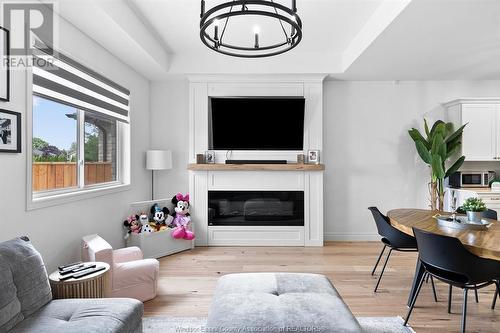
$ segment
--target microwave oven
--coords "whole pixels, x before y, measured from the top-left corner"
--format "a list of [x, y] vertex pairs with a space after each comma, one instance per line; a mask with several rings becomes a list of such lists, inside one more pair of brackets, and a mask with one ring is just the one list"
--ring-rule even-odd
[[490, 182], [495, 179], [495, 173], [491, 171], [458, 171], [449, 176], [449, 186], [454, 188], [471, 187], [489, 187]]

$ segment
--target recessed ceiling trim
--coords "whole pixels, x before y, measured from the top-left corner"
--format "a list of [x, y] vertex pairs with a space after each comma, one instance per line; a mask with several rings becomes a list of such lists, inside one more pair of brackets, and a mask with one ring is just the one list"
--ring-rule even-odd
[[342, 55], [342, 72], [345, 72], [372, 43], [401, 13], [411, 2], [413, 0], [400, 0], [396, 1], [392, 0], [384, 0], [359, 32], [353, 39]]

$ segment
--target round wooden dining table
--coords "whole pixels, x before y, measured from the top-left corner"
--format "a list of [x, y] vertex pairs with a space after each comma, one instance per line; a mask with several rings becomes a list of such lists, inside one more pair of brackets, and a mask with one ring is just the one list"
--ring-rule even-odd
[[[453, 237], [458, 238], [465, 247], [472, 253], [480, 257], [500, 261], [500, 221], [486, 219], [493, 223], [485, 230], [458, 229], [440, 226], [437, 222], [436, 215], [439, 214], [449, 215], [451, 213], [445, 213], [436, 211], [417, 209], [395, 209], [388, 212], [387, 215], [392, 226], [401, 231], [409, 235], [413, 236], [413, 227], [430, 232]], [[408, 305], [416, 292], [416, 287], [420, 278], [424, 273], [424, 269], [418, 259], [412, 289], [409, 296]]]

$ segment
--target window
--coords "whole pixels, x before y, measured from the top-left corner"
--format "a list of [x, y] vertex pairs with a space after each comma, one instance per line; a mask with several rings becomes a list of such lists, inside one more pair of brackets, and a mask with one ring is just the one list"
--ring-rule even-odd
[[[112, 182], [119, 180], [117, 176], [117, 121], [108, 117], [79, 110], [73, 107], [37, 96], [33, 96], [33, 103], [32, 172], [32, 189], [35, 194], [53, 190], [68, 189]], [[80, 132], [83, 132], [83, 147], [78, 146]], [[78, 167], [77, 161], [82, 160], [79, 155], [82, 151], [84, 163]], [[82, 185], [79, 181], [78, 174], [84, 174]], [[84, 119], [83, 128], [80, 127], [80, 119]]]
[[109, 182], [117, 180], [116, 168], [117, 142], [117, 121], [103, 116], [85, 113], [84, 134], [84, 162], [85, 174], [84, 181], [85, 185], [89, 185]]
[[114, 190], [129, 184], [129, 126], [128, 122], [129, 91], [58, 52], [53, 55], [45, 54], [39, 47], [34, 53], [35, 63], [37, 67], [33, 67], [33, 89], [31, 123], [32, 124], [30, 160], [32, 172], [29, 185], [31, 196], [27, 206], [36, 208], [38, 202], [50, 202], [86, 194], [93, 194], [97, 191]]
[[78, 126], [76, 116], [78, 112], [75, 108], [71, 107], [39, 97], [33, 96], [33, 125], [32, 148], [32, 188], [34, 193], [51, 190], [73, 188], [78, 185], [77, 176], [77, 172], [78, 150], [77, 152]]

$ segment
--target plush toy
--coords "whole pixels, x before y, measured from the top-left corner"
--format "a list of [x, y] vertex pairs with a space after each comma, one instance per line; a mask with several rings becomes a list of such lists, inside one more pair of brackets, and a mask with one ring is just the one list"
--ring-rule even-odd
[[124, 238], [125, 239], [129, 238], [130, 233], [140, 233], [141, 231], [141, 227], [142, 227], [138, 220], [137, 215], [131, 215], [123, 222], [124, 226], [127, 230], [127, 232]]
[[176, 227], [172, 233], [172, 238], [178, 239], [193, 240], [195, 237], [194, 233], [188, 229], [189, 225], [191, 221], [189, 213], [189, 194], [183, 195], [179, 193], [172, 198], [172, 202], [174, 205], [174, 218], [172, 224]]
[[171, 224], [173, 220], [173, 216], [169, 215], [170, 211], [167, 207], [160, 208], [160, 207], [156, 202], [151, 208], [150, 210], [152, 218], [153, 219], [155, 223], [155, 227], [156, 231], [160, 231], [165, 230], [167, 229], [167, 225]]
[[149, 219], [147, 214], [143, 212], [137, 218], [141, 224], [142, 225], [141, 232], [142, 233], [151, 233], [155, 231], [150, 227], [149, 223]]

